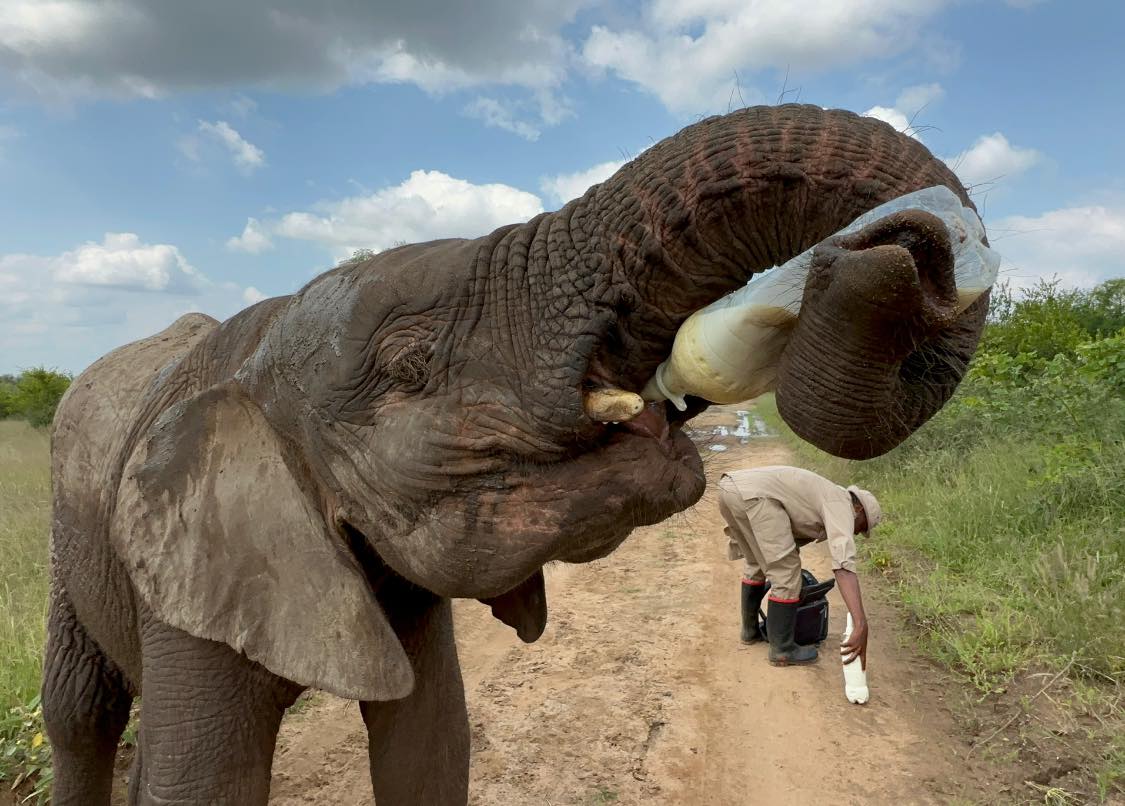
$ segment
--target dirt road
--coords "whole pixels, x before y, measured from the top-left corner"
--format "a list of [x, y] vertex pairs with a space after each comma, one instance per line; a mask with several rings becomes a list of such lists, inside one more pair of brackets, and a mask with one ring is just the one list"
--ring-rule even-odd
[[[942, 682], [933, 669], [900, 646], [893, 614], [868, 587], [871, 637], [868, 671], [873, 700], [865, 707], [851, 705], [843, 698], [841, 669], [833, 651], [846, 612], [837, 594], [832, 597], [832, 633], [821, 661], [811, 668], [774, 669], [767, 664], [765, 646], [739, 644], [739, 564], [727, 561], [717, 506], [710, 494], [695, 509], [672, 521], [636, 532], [613, 556], [588, 565], [548, 567], [547, 582], [550, 617], [546, 633], [535, 645], [523, 645], [478, 602], [456, 602], [457, 631], [472, 724], [471, 803], [494, 804], [880, 804], [978, 802], [988, 799], [984, 777], [963, 762], [966, 747], [943, 704]], [[271, 804], [371, 804], [364, 731], [356, 705], [321, 696], [306, 709], [287, 717], [279, 743]], [[719, 437], [725, 452], [707, 452], [713, 481], [725, 467], [785, 463], [790, 458], [776, 439]], [[830, 575], [828, 556], [820, 545], [804, 551], [805, 565], [821, 579]], [[737, 428], [734, 411], [710, 411], [705, 427]]]

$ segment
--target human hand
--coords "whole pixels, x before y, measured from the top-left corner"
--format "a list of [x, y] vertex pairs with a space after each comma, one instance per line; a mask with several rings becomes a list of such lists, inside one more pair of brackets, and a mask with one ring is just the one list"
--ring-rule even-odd
[[851, 633], [846, 642], [841, 644], [842, 660], [843, 664], [850, 664], [858, 658], [861, 664], [861, 669], [866, 670], [866, 657], [868, 638], [868, 625], [866, 621], [854, 625]]

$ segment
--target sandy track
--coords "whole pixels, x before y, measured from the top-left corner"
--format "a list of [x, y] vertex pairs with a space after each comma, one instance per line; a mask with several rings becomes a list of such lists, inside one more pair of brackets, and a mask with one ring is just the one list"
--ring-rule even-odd
[[[830, 649], [814, 668], [770, 668], [764, 646], [745, 647], [738, 642], [739, 565], [727, 561], [717, 508], [710, 495], [693, 510], [667, 523], [638, 531], [611, 557], [588, 565], [547, 568], [550, 617], [545, 635], [527, 647], [476, 602], [456, 602], [455, 614], [472, 726], [471, 802], [475, 804], [689, 804], [930, 803], [989, 801], [987, 777], [964, 761], [966, 747], [942, 702], [942, 677], [899, 645], [893, 612], [867, 587], [872, 629], [869, 678], [874, 696], [866, 707], [849, 705], [843, 697], [841, 671]], [[279, 742], [271, 804], [371, 804], [364, 732], [356, 705], [322, 696], [310, 708], [287, 717]], [[789, 457], [775, 440], [753, 440], [745, 447], [730, 439], [728, 452], [712, 457], [708, 474], [716, 479], [724, 466], [784, 463]], [[806, 567], [822, 578], [829, 575], [828, 555], [819, 545], [804, 550]], [[833, 593], [832, 631], [838, 637], [845, 610]], [[732, 416], [720, 410], [709, 415], [715, 423]]]

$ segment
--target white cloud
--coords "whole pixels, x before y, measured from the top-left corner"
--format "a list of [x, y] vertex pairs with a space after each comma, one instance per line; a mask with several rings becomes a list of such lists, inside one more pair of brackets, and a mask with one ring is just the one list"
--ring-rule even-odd
[[135, 233], [107, 233], [100, 242], [89, 242], [55, 255], [12, 254], [0, 255], [0, 358], [14, 363], [0, 366], [0, 372], [43, 363], [76, 372], [118, 345], [157, 333], [182, 314], [196, 309], [223, 319], [241, 308], [248, 292], [233, 283], [211, 281], [193, 268], [173, 244], [146, 244]]
[[1001, 132], [980, 137], [970, 148], [953, 157], [945, 160], [966, 186], [976, 185], [1014, 176], [1028, 169], [1039, 161], [1042, 156], [1036, 149], [1013, 146]]
[[898, 131], [906, 133], [910, 126], [909, 119], [904, 113], [893, 107], [886, 107], [877, 105], [867, 110], [863, 113], [864, 116], [871, 117], [886, 122]]
[[544, 178], [541, 182], [541, 189], [551, 199], [562, 204], [580, 196], [593, 185], [601, 182], [608, 178], [625, 164], [626, 160], [602, 162], [585, 170], [567, 174], [560, 174]]
[[241, 118], [245, 118], [257, 110], [258, 106], [257, 102], [251, 98], [241, 93], [225, 104], [225, 108], [234, 115]]
[[[346, 257], [359, 248], [380, 251], [402, 243], [413, 243], [448, 237], [477, 237], [505, 225], [525, 221], [545, 211], [541, 197], [505, 184], [475, 184], [438, 171], [415, 170], [403, 183], [358, 195], [319, 202], [308, 211], [293, 211], [271, 220], [248, 219], [242, 234], [228, 239], [227, 247], [244, 251], [273, 248], [276, 237], [313, 241], [330, 249], [336, 258]], [[578, 172], [543, 177], [541, 184], [542, 194], [560, 206], [613, 174], [626, 160], [604, 162]]]
[[101, 243], [88, 242], [51, 260], [49, 269], [53, 279], [61, 283], [96, 286], [111, 286], [124, 289], [149, 291], [182, 290], [196, 287], [201, 281], [200, 275], [186, 260], [176, 247], [168, 244], [145, 245], [134, 233], [107, 233]]
[[[853, 65], [872, 58], [885, 59], [917, 46], [925, 23], [946, 4], [946, 0], [917, 0], [908, 4], [893, 0], [860, 0], [850, 3], [822, 0], [788, 4], [774, 0], [654, 0], [648, 6], [640, 29], [613, 30], [595, 25], [581, 50], [585, 62], [594, 68], [608, 70], [656, 95], [669, 109], [681, 113], [724, 111], [735, 83], [735, 71], [790, 70], [797, 74]], [[748, 103], [763, 100], [763, 93], [742, 87], [742, 99]]]
[[253, 286], [250, 286], [244, 289], [242, 296], [243, 301], [248, 305], [252, 305], [267, 298], [266, 295]]
[[1058, 277], [1064, 285], [1072, 287], [1088, 287], [1111, 278], [1125, 276], [1125, 207], [1111, 207], [1098, 205], [1069, 207], [1049, 211], [1037, 216], [1011, 216], [988, 223], [990, 241], [1002, 256], [1001, 278], [1018, 288], [1034, 285], [1041, 278]]
[[922, 139], [919, 135], [920, 129], [924, 128], [920, 123], [920, 116], [927, 106], [940, 100], [944, 95], [944, 89], [938, 84], [927, 84], [908, 87], [901, 92], [892, 107], [881, 106], [877, 105], [865, 111], [863, 115], [884, 121], [898, 131], [905, 133], [916, 139]]
[[549, 88], [541, 88], [534, 91], [529, 99], [498, 99], [480, 95], [463, 108], [464, 115], [484, 121], [485, 125], [509, 131], [532, 142], [537, 141], [544, 127], [553, 126], [575, 114], [569, 99]]
[[[324, 0], [313, 7], [299, 0], [257, 0], [154, 3], [143, 0], [3, 0], [0, 15], [0, 53], [11, 76], [32, 93], [49, 99], [68, 100], [96, 97], [159, 97], [175, 92], [244, 87], [325, 92], [349, 85], [369, 83], [412, 83], [430, 92], [497, 84], [540, 90], [560, 86], [573, 51], [560, 32], [590, 0], [486, 0], [451, 4], [443, 0], [414, 0], [410, 2], [357, 3], [352, 0]], [[205, 58], [192, 46], [188, 42], [206, 42]]]
[[[0, 256], [0, 310], [5, 311], [5, 316], [1, 321], [7, 324], [19, 319], [24, 319], [34, 308], [29, 305], [40, 285], [39, 278], [49, 278], [49, 259], [28, 255], [12, 255]], [[18, 315], [25, 306], [29, 309], [23, 316]]]
[[99, 9], [92, 5], [62, 0], [6, 0], [0, 20], [0, 43], [18, 53], [40, 48], [73, 46], [94, 34], [100, 18], [114, 18], [118, 9]]
[[288, 213], [270, 226], [273, 235], [316, 242], [332, 248], [337, 255], [346, 255], [358, 247], [380, 251], [401, 242], [411, 243], [445, 237], [477, 237], [503, 225], [527, 220], [543, 211], [542, 201], [536, 195], [502, 184], [477, 185], [441, 172], [415, 170], [402, 184], [381, 189], [373, 193], [320, 203], [310, 212], [301, 211]]
[[233, 251], [239, 251], [254, 254], [259, 254], [273, 248], [274, 244], [257, 219], [250, 217], [247, 222], [241, 235], [229, 238], [226, 242], [227, 248]]
[[198, 130], [203, 134], [216, 140], [227, 149], [235, 165], [241, 172], [248, 174], [265, 165], [265, 156], [262, 150], [246, 140], [232, 127], [225, 121], [211, 122], [200, 120], [198, 124]]
[[511, 103], [505, 103], [493, 98], [485, 97], [478, 97], [465, 107], [465, 112], [468, 116], [482, 120], [486, 125], [511, 132], [529, 141], [536, 141], [540, 135], [540, 130], [535, 126], [517, 118]]
[[553, 126], [568, 118], [575, 116], [575, 111], [569, 99], [560, 95], [552, 89], [539, 89], [534, 93], [539, 115], [544, 125]]
[[940, 84], [932, 83], [907, 87], [901, 92], [896, 101], [896, 108], [903, 110], [913, 116], [921, 112], [930, 105], [942, 99], [946, 92]]

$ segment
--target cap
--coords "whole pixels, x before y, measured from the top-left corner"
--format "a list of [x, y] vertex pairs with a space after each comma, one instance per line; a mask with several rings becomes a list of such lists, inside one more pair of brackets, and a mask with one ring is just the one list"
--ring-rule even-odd
[[882, 512], [880, 504], [873, 494], [854, 485], [847, 487], [848, 492], [854, 494], [862, 506], [866, 516], [868, 528], [865, 532], [865, 534], [878, 525], [882, 518]]

